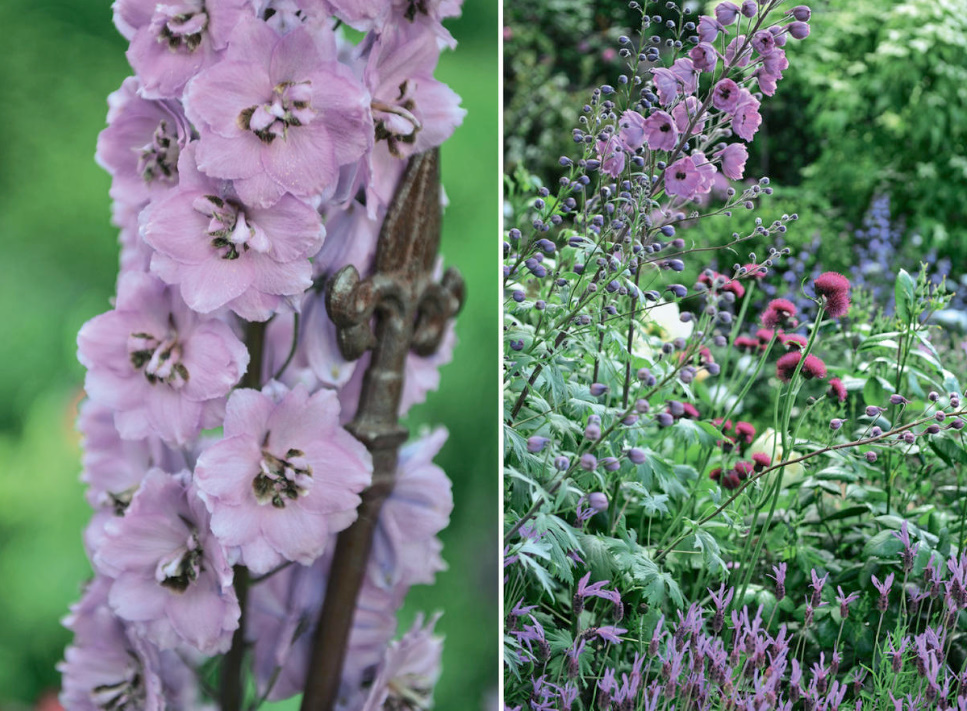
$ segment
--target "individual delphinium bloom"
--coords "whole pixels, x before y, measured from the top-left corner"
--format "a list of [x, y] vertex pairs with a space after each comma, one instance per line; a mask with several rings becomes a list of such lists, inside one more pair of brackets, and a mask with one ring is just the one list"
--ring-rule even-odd
[[759, 111], [760, 103], [747, 89], [742, 88], [731, 119], [731, 127], [734, 133], [747, 142], [751, 141], [761, 124], [762, 119]]
[[229, 397], [224, 424], [224, 437], [201, 454], [195, 468], [195, 480], [211, 516], [211, 530], [224, 547], [239, 553], [241, 562], [256, 574], [265, 573], [288, 560], [310, 565], [326, 548], [329, 534], [343, 530], [356, 519], [360, 492], [371, 482], [372, 460], [365, 446], [340, 426], [338, 399], [334, 391], [322, 389], [311, 395], [301, 384], [289, 391], [269, 385], [262, 391], [238, 389]]
[[712, 93], [712, 105], [721, 111], [731, 114], [735, 112], [741, 97], [740, 88], [733, 79], [725, 78], [719, 81], [713, 88]]
[[671, 151], [677, 146], [679, 132], [672, 117], [667, 113], [661, 110], [652, 112], [644, 122], [643, 129], [644, 141], [650, 150]]
[[758, 85], [760, 91], [767, 96], [773, 96], [776, 90], [778, 81], [783, 77], [782, 71], [789, 67], [789, 62], [786, 56], [785, 51], [777, 47], [772, 53], [762, 58], [762, 64], [753, 73]]
[[686, 96], [694, 94], [697, 88], [697, 75], [692, 60], [687, 58], [680, 58], [675, 61], [671, 68], [660, 67], [651, 69], [654, 82], [660, 103], [664, 106], [669, 106], [679, 94]]
[[713, 162], [709, 161], [703, 152], [695, 151], [689, 156], [696, 168], [699, 174], [699, 182], [696, 193], [700, 195], [709, 193], [714, 185], [716, 175], [718, 171]]
[[127, 52], [127, 58], [141, 80], [143, 95], [150, 98], [180, 98], [186, 82], [204, 68], [210, 66], [218, 60], [228, 43], [231, 32], [241, 18], [252, 12], [245, 0], [183, 0], [171, 4], [155, 3], [150, 0], [118, 0], [115, 7], [115, 18], [119, 31], [132, 42]]
[[390, 156], [404, 159], [442, 144], [462, 121], [466, 111], [459, 106], [460, 97], [446, 85], [433, 77], [440, 52], [439, 42], [434, 34], [416, 23], [405, 22], [396, 24], [377, 34], [371, 32], [357, 50], [357, 55], [368, 58], [362, 79], [371, 95], [377, 152], [384, 144]]
[[702, 15], [697, 24], [697, 32], [700, 42], [714, 43], [719, 33], [725, 31], [725, 27], [717, 18], [706, 15]]
[[793, 327], [797, 324], [794, 318], [797, 313], [797, 308], [793, 303], [786, 299], [775, 299], [770, 301], [761, 318], [762, 325], [767, 329], [775, 329], [783, 327]]
[[196, 706], [194, 673], [176, 653], [161, 651], [126, 627], [112, 612], [106, 599], [112, 580], [99, 575], [89, 583], [81, 600], [71, 606], [71, 613], [62, 621], [74, 634], [74, 641], [65, 651], [64, 661], [56, 666], [63, 677], [60, 701], [67, 709], [82, 711], [135, 708], [151, 711], [188, 711]]
[[435, 574], [446, 567], [440, 555], [442, 545], [436, 537], [448, 524], [453, 505], [451, 483], [443, 470], [432, 461], [442, 448], [448, 436], [447, 430], [442, 427], [400, 448], [394, 487], [381, 508], [375, 529], [373, 545], [370, 555], [369, 569], [374, 585], [389, 588], [433, 583]]
[[[747, 66], [751, 60], [752, 50], [751, 46], [746, 46], [746, 35], [740, 33], [730, 41], [725, 50], [724, 57], [725, 61], [731, 66], [741, 68]], [[736, 53], [744, 46], [741, 55], [736, 56]]]
[[831, 378], [829, 381], [829, 388], [826, 395], [831, 398], [835, 398], [840, 403], [844, 402], [847, 398], [847, 390], [841, 379], [837, 378]]
[[850, 305], [850, 283], [846, 277], [836, 272], [825, 272], [814, 280], [814, 288], [816, 295], [822, 299], [822, 307], [831, 318], [837, 318], [847, 315]]
[[[789, 383], [802, 358], [802, 354], [796, 350], [782, 355], [777, 362], [777, 376], [783, 383]], [[804, 379], [824, 379], [827, 374], [826, 364], [816, 356], [809, 354], [805, 359], [800, 373]]]
[[601, 172], [613, 178], [616, 178], [624, 171], [626, 160], [625, 154], [620, 141], [617, 136], [612, 135], [603, 140], [598, 140], [596, 144], [598, 157]]
[[157, 467], [169, 472], [176, 472], [185, 468], [187, 463], [184, 453], [166, 446], [159, 438], [152, 436], [142, 440], [125, 440], [120, 437], [114, 423], [114, 412], [109, 408], [86, 399], [80, 406], [77, 428], [82, 438], [82, 466], [81, 481], [88, 485], [87, 500], [94, 509], [109, 509], [114, 515], [122, 515], [145, 475], [151, 468]]
[[153, 468], [148, 472], [123, 517], [111, 520], [105, 527], [105, 538], [94, 558], [95, 569], [113, 578], [108, 598], [111, 607], [120, 618], [134, 624], [139, 633], [163, 650], [187, 646], [207, 655], [228, 651], [233, 633], [239, 624], [240, 608], [232, 585], [233, 575], [230, 561], [210, 530], [208, 513], [194, 490], [187, 470], [174, 475]]
[[146, 243], [156, 250], [151, 262], [151, 270], [168, 284], [176, 285], [191, 310], [205, 314], [227, 307], [248, 321], [265, 321], [290, 300], [301, 296], [312, 284], [312, 267], [308, 258], [319, 252], [325, 232], [318, 213], [305, 202], [286, 194], [270, 208], [250, 207], [240, 201], [229, 183], [209, 178], [197, 170], [195, 159], [195, 143], [183, 150], [179, 166], [181, 180], [178, 188], [150, 204], [141, 215], [141, 233]]
[[155, 435], [170, 443], [184, 445], [205, 428], [218, 426], [226, 396], [248, 367], [249, 353], [227, 324], [214, 319], [205, 319], [190, 310], [177, 294], [152, 275], [128, 271], [119, 280], [115, 309], [89, 320], [78, 333], [78, 359], [88, 370], [84, 386], [91, 401], [114, 409], [115, 422], [122, 439], [143, 439]]
[[430, 23], [441, 32], [446, 32], [439, 24], [443, 19], [460, 15], [460, 2], [453, 0], [423, 0], [416, 2], [409, 0], [332, 0], [327, 3], [335, 17], [355, 29], [361, 31], [380, 30], [388, 25], [399, 24], [403, 22], [414, 23]]
[[[629, 109], [622, 113], [618, 123], [618, 137], [624, 149], [633, 153], [646, 144], [648, 133], [648, 122], [639, 112]], [[653, 112], [662, 113], [667, 116], [664, 112]]]
[[186, 88], [185, 109], [200, 135], [197, 159], [199, 169], [211, 177], [231, 179], [242, 202], [251, 206], [271, 206], [287, 192], [299, 197], [311, 197], [334, 187], [340, 167], [359, 159], [372, 142], [372, 126], [366, 91], [346, 67], [337, 62], [333, 37], [313, 35], [303, 26], [280, 37], [270, 26], [253, 18], [245, 18], [237, 24], [224, 59], [196, 76]]
[[[292, 565], [251, 586], [246, 615], [246, 639], [254, 646], [254, 675], [259, 694], [268, 694], [268, 700], [283, 700], [301, 692], [305, 686], [312, 651], [313, 635], [322, 607], [331, 561], [325, 554], [311, 566]], [[341, 697], [357, 697], [364, 679], [371, 678], [396, 630], [396, 616], [406, 589], [385, 590], [374, 586], [368, 578], [364, 578], [353, 616], [341, 686]]]
[[691, 157], [683, 157], [668, 166], [665, 173], [665, 190], [667, 194], [688, 200], [698, 195], [703, 182], [703, 177]]
[[712, 45], [706, 42], [701, 42], [694, 47], [688, 53], [693, 62], [693, 66], [697, 71], [704, 72], [714, 72], [718, 57], [717, 53]]
[[702, 110], [702, 103], [694, 96], [689, 96], [675, 104], [671, 110], [671, 114], [680, 135], [688, 131], [690, 135], [700, 134], [704, 130], [708, 117], [708, 113]]
[[757, 53], [764, 57], [773, 53], [776, 50], [775, 39], [772, 33], [766, 29], [754, 33], [751, 40], [751, 46]]
[[[136, 77], [127, 77], [119, 89], [108, 96], [107, 127], [99, 134], [95, 159], [112, 176], [111, 197], [119, 203], [134, 211], [134, 225], [139, 210], [152, 198], [162, 195], [178, 183], [178, 162], [181, 151], [191, 139], [191, 128], [179, 103], [173, 100], [152, 100], [143, 98], [139, 93], [140, 85]], [[126, 221], [121, 219], [119, 227]]]
[[740, 143], [732, 143], [727, 145], [722, 149], [713, 154], [713, 159], [717, 159], [721, 161], [721, 169], [723, 174], [728, 178], [734, 180], [740, 180], [743, 178], [746, 162], [748, 158], [748, 151], [744, 144]]

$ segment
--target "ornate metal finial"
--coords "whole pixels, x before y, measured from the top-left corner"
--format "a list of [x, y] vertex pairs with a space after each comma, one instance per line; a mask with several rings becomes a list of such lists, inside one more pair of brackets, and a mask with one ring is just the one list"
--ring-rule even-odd
[[353, 361], [372, 349], [372, 358], [364, 376], [357, 415], [346, 428], [366, 445], [374, 459], [373, 485], [363, 493], [357, 521], [338, 536], [321, 617], [317, 627], [302, 711], [330, 711], [334, 706], [340, 682], [344, 656], [359, 591], [366, 569], [379, 510], [394, 486], [398, 449], [409, 433], [398, 422], [406, 357], [411, 350], [424, 357], [438, 349], [448, 320], [458, 313], [464, 301], [464, 283], [457, 270], [449, 269], [438, 284], [434, 278], [434, 267], [440, 240], [441, 221], [439, 155], [436, 149], [411, 157], [380, 231], [373, 273], [364, 279], [352, 265], [341, 268], [327, 284], [326, 307], [337, 328], [338, 345], [344, 357]]

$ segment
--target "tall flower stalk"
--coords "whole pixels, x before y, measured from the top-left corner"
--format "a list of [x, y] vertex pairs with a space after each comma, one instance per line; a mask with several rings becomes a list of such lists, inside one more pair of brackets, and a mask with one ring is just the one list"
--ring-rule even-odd
[[[436, 150], [463, 119], [458, 96], [433, 76], [441, 48], [456, 46], [442, 21], [459, 13], [459, 2], [310, 3], [299, 0], [194, 0], [174, 6], [136, 0], [116, 0], [115, 23], [131, 44], [127, 55], [135, 72], [109, 100], [108, 126], [99, 137], [97, 159], [111, 174], [114, 219], [121, 232], [121, 266], [114, 308], [85, 324], [78, 337], [78, 357], [88, 370], [79, 426], [84, 438], [84, 480], [95, 512], [84, 538], [95, 575], [65, 623], [76, 635], [64, 658], [62, 702], [67, 709], [195, 709], [211, 701], [232, 711], [299, 694], [316, 674], [319, 654], [337, 660], [331, 698], [306, 702], [310, 708], [371, 709], [416, 703], [428, 708], [440, 667], [441, 641], [432, 634], [436, 618], [422, 619], [396, 643], [396, 615], [410, 586], [431, 583], [443, 566], [437, 534], [447, 525], [452, 505], [449, 479], [432, 461], [447, 437], [443, 428], [409, 443], [397, 421], [435, 385], [454, 345], [452, 321], [463, 295], [455, 272], [437, 283], [441, 194]], [[407, 328], [394, 330], [379, 303], [350, 325], [332, 296], [349, 271], [373, 294], [408, 293]], [[346, 559], [336, 537], [359, 527], [360, 507], [377, 487], [381, 505], [367, 510], [368, 544]], [[371, 382], [390, 382], [394, 397], [380, 399], [376, 411], [394, 430], [389, 442], [362, 426], [372, 414]], [[322, 607], [348, 621], [344, 638], [312, 651]], [[363, 34], [355, 46], [344, 39], [342, 24]], [[338, 607], [326, 590], [346, 589]]]

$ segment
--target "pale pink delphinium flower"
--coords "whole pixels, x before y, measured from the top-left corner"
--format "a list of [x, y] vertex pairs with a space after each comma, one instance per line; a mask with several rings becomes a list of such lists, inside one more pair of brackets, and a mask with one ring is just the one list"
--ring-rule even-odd
[[378, 587], [394, 587], [433, 583], [435, 573], [446, 568], [439, 554], [442, 545], [436, 537], [448, 524], [453, 505], [451, 484], [444, 471], [432, 461], [442, 448], [448, 436], [446, 429], [442, 427], [406, 445], [400, 450], [394, 489], [384, 503], [377, 522], [369, 566], [370, 576]]
[[439, 615], [432, 616], [424, 625], [423, 614], [418, 614], [410, 630], [398, 641], [389, 645], [360, 711], [373, 711], [400, 706], [406, 703], [428, 709], [432, 703], [432, 692], [441, 671], [441, 661], [443, 646], [442, 638], [434, 635], [433, 631]]
[[[305, 687], [315, 628], [320, 614], [328, 579], [330, 561], [328, 555], [319, 558], [312, 566], [290, 566], [253, 586], [246, 613], [246, 637], [254, 646], [254, 675], [260, 694], [268, 693], [267, 700], [281, 700], [301, 692]], [[357, 599], [342, 678], [343, 696], [358, 694], [362, 680], [374, 670], [396, 630], [396, 615], [402, 603], [405, 587], [388, 591], [374, 586], [366, 577]], [[275, 683], [270, 692], [268, 687], [273, 678]]]
[[128, 271], [120, 277], [115, 309], [92, 319], [83, 326], [78, 335], [78, 359], [88, 370], [84, 387], [92, 401], [113, 409], [115, 422], [122, 439], [142, 439], [155, 434], [166, 442], [181, 446], [196, 436], [202, 428], [218, 426], [226, 395], [238, 382], [248, 366], [249, 353], [227, 324], [216, 320], [206, 320], [190, 310], [179, 297], [152, 275]]
[[665, 190], [670, 195], [690, 199], [696, 196], [703, 181], [703, 176], [690, 157], [684, 157], [667, 167], [665, 175]]
[[339, 403], [335, 392], [323, 389], [312, 395], [300, 385], [273, 398], [271, 385], [261, 392], [249, 389], [237, 389], [228, 400], [224, 425], [224, 438], [205, 450], [196, 463], [195, 478], [200, 493], [212, 515], [211, 530], [223, 545], [240, 553], [241, 562], [256, 574], [264, 573], [289, 560], [309, 565], [324, 552], [330, 534], [343, 530], [356, 519], [359, 494], [371, 482], [372, 462], [367, 448], [339, 425]]
[[727, 177], [733, 180], [742, 180], [746, 163], [748, 156], [748, 151], [744, 144], [740, 143], [731, 143], [721, 150], [713, 154], [713, 158], [721, 158], [722, 173]]
[[650, 150], [673, 151], [678, 141], [678, 130], [673, 119], [668, 113], [659, 110], [652, 113], [644, 122], [644, 138]]
[[740, 97], [737, 103], [732, 116], [731, 125], [733, 132], [745, 141], [751, 141], [761, 124], [762, 119], [759, 113], [760, 102], [746, 89], [742, 88], [740, 92]]
[[231, 32], [242, 16], [248, 11], [247, 0], [176, 0], [158, 3], [153, 0], [117, 0], [115, 7], [115, 20], [119, 30], [131, 43], [127, 53], [128, 60], [141, 79], [145, 97], [179, 99], [186, 82], [203, 68], [216, 62], [227, 44]]
[[616, 136], [611, 136], [604, 140], [598, 140], [596, 145], [599, 159], [601, 164], [600, 171], [616, 179], [624, 170], [626, 159], [624, 151], [619, 140]]
[[265, 321], [283, 306], [286, 298], [299, 297], [312, 285], [312, 269], [309, 259], [322, 245], [324, 230], [319, 214], [306, 203], [286, 194], [270, 208], [251, 207], [242, 203], [228, 183], [209, 178], [198, 171], [195, 162], [195, 143], [185, 149], [179, 162], [181, 179], [178, 188], [148, 206], [141, 214], [141, 233], [146, 243], [156, 250], [151, 261], [151, 270], [168, 284], [177, 285], [188, 306], [197, 312], [207, 314], [226, 306], [249, 321]]
[[111, 607], [120, 618], [130, 623], [149, 640], [164, 650], [188, 646], [208, 655], [227, 651], [239, 622], [240, 610], [234, 588], [231, 563], [210, 530], [208, 512], [193, 491], [188, 470], [172, 475], [154, 468], [147, 473], [124, 516], [110, 521], [105, 528], [105, 538], [94, 557], [95, 568], [113, 579], [108, 598]]
[[178, 162], [181, 151], [191, 138], [191, 128], [179, 102], [172, 100], [148, 100], [139, 95], [140, 83], [136, 77], [127, 77], [117, 91], [109, 95], [108, 126], [99, 134], [95, 159], [112, 177], [111, 198], [135, 212], [133, 221], [136, 225], [136, 214], [151, 198], [162, 195], [178, 183]]
[[[618, 137], [622, 145], [627, 151], [632, 152], [636, 151], [645, 144], [647, 127], [646, 120], [641, 114], [636, 111], [628, 109], [624, 111], [620, 117]], [[665, 112], [653, 112], [656, 114]]]
[[241, 200], [248, 205], [267, 207], [277, 202], [287, 192], [302, 198], [317, 195], [335, 187], [340, 167], [359, 159], [372, 142], [372, 126], [366, 93], [344, 65], [338, 64], [334, 37], [311, 33], [302, 26], [282, 36], [262, 21], [246, 17], [235, 27], [225, 59], [194, 77], [186, 89], [186, 113], [200, 133], [197, 157], [199, 170], [213, 177], [231, 179]]

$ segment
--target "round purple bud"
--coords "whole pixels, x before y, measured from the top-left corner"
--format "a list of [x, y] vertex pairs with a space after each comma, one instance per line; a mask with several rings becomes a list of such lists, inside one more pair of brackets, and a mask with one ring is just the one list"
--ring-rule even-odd
[[568, 469], [570, 462], [567, 457], [562, 455], [555, 458], [554, 463], [555, 468], [560, 471], [564, 471]]
[[811, 16], [811, 11], [809, 7], [804, 5], [800, 5], [792, 8], [790, 12], [797, 21], [808, 22]]
[[605, 511], [608, 507], [608, 500], [606, 495], [600, 492], [594, 492], [588, 495], [588, 503], [591, 509], [598, 513]]
[[640, 464], [644, 463], [646, 459], [646, 455], [645, 451], [636, 447], [634, 447], [629, 450], [628, 454], [628, 458], [635, 464]]
[[645, 414], [649, 412], [650, 408], [650, 403], [645, 399], [637, 399], [635, 405], [635, 409], [638, 413]]
[[930, 402], [937, 402], [939, 399], [939, 395], [936, 391], [932, 391], [928, 394], [928, 398]]
[[794, 21], [787, 26], [788, 32], [794, 39], [801, 40], [809, 36], [810, 32], [810, 27], [806, 22]]
[[596, 441], [600, 438], [601, 434], [600, 426], [594, 423], [589, 423], [585, 429], [584, 434], [585, 438], [591, 441]]
[[940, 433], [940, 426], [936, 424], [931, 424], [926, 427], [925, 431], [927, 434], [934, 435]]
[[628, 426], [632, 426], [637, 424], [639, 418], [637, 414], [633, 413], [629, 413], [621, 421], [623, 425]]
[[830, 429], [835, 430], [839, 430], [842, 426], [844, 424], [844, 420], [837, 418], [835, 418], [830, 421]]
[[597, 464], [597, 460], [595, 456], [589, 453], [587, 453], [581, 456], [580, 465], [584, 470], [588, 471], [592, 471], [596, 468]]
[[894, 405], [908, 404], [908, 400], [901, 395], [897, 394], [893, 394], [890, 398], [890, 403]]
[[602, 459], [600, 462], [604, 467], [608, 471], [617, 471], [620, 467], [620, 462], [617, 458], [608, 456]]
[[513, 351], [521, 351], [524, 347], [524, 341], [519, 339], [511, 339], [509, 343], [510, 347]]
[[877, 460], [877, 453], [870, 451], [865, 454], [865, 457], [868, 463], [875, 463]]
[[751, 18], [755, 16], [757, 11], [757, 3], [753, 0], [745, 0], [741, 6], [741, 10], [742, 15], [748, 18]]
[[524, 292], [519, 290], [515, 290], [512, 295], [513, 300], [518, 303], [525, 301], [525, 296]]
[[671, 414], [666, 412], [662, 412], [657, 415], [656, 420], [660, 427], [669, 427], [674, 423], [674, 419]]
[[875, 406], [868, 406], [866, 409], [866, 415], [869, 417], [874, 418], [878, 417], [883, 410], [882, 408]]
[[545, 437], [535, 435], [527, 439], [527, 451], [533, 454], [541, 452], [550, 440]]
[[600, 383], [592, 383], [589, 389], [592, 396], [597, 397], [607, 393], [609, 388], [605, 385]]

